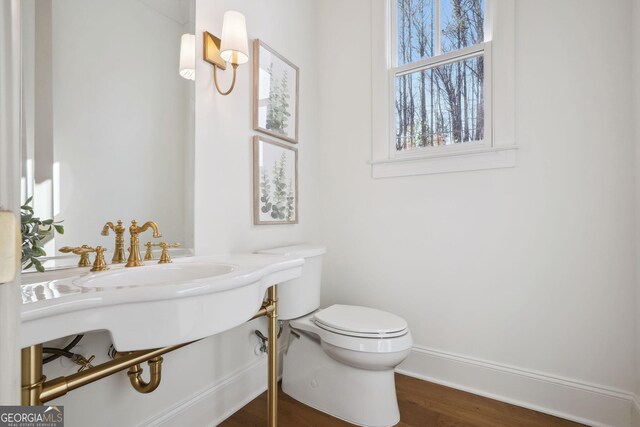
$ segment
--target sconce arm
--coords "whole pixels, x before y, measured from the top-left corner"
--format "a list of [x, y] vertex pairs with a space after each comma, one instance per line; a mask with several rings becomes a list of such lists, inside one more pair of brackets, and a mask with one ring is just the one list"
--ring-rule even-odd
[[225, 96], [231, 93], [235, 86], [236, 80], [236, 76], [238, 64], [231, 63], [233, 70], [233, 79], [230, 88], [226, 91], [222, 91], [220, 88], [217, 77], [217, 72], [218, 66], [215, 65], [213, 66], [214, 70], [213, 75], [214, 73], [214, 78], [215, 86], [217, 90], [221, 95]]

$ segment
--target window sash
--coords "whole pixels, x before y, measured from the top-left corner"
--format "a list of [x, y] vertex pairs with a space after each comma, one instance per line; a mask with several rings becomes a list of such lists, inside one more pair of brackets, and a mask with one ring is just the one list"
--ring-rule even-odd
[[[493, 125], [492, 116], [492, 73], [491, 42], [484, 42], [479, 44], [437, 56], [421, 60], [390, 69], [388, 74], [390, 107], [389, 112], [389, 129], [388, 158], [393, 159], [420, 157], [437, 157], [456, 153], [456, 152], [489, 148], [493, 147], [492, 130]], [[394, 107], [396, 99], [396, 77], [434, 68], [440, 66], [458, 62], [479, 56], [484, 56], [485, 77], [484, 82], [484, 138], [480, 141], [474, 141], [434, 147], [417, 147], [410, 150], [397, 150], [395, 145], [396, 137], [396, 111]]]
[[390, 71], [392, 72], [394, 77], [398, 77], [420, 71], [434, 68], [440, 66], [461, 61], [467, 59], [481, 56], [484, 54], [488, 41], [475, 45], [429, 58], [427, 58], [392, 68]]
[[[389, 33], [390, 38], [389, 42], [390, 68], [398, 68], [398, 26], [397, 22], [398, 16], [398, 0], [388, 0], [388, 8], [389, 6], [388, 17], [390, 18], [389, 27], [391, 30]], [[442, 34], [441, 11], [441, 0], [434, 0], [434, 6], [433, 16], [434, 22], [434, 55], [430, 58], [425, 58], [415, 62], [420, 62], [426, 60], [442, 56]], [[491, 18], [495, 0], [485, 0], [484, 39], [484, 43], [490, 41], [492, 37], [492, 25]], [[446, 53], [447, 56], [450, 53], [454, 54], [474, 47], [473, 46]], [[409, 63], [402, 66], [407, 66], [414, 63]], [[475, 45], [478, 46], [483, 43]]]

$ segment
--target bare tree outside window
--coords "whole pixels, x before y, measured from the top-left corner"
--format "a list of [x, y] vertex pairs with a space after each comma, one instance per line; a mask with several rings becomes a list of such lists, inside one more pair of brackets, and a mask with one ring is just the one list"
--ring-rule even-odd
[[[395, 80], [395, 107], [396, 151], [402, 151], [425, 147], [463, 143], [484, 140], [484, 54], [479, 55], [397, 76]], [[408, 64], [443, 53], [452, 52], [484, 42], [484, 0], [397, 0], [398, 65]], [[439, 6], [440, 23], [435, 23], [435, 9]]]

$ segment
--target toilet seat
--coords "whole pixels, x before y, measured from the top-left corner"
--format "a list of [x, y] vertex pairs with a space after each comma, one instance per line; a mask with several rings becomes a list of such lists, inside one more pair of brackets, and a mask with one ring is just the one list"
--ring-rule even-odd
[[[357, 332], [346, 330], [355, 328], [356, 323], [344, 322], [338, 322], [342, 327], [336, 328], [317, 322], [316, 317], [327, 320], [321, 313], [326, 310], [330, 310], [333, 306], [326, 309], [317, 311], [301, 318], [291, 320], [290, 325], [293, 329], [310, 333], [319, 337], [322, 342], [326, 344], [348, 350], [370, 353], [391, 353], [407, 351], [412, 345], [412, 338], [408, 328], [397, 330], [399, 323], [395, 322], [382, 329], [391, 330], [389, 334], [385, 335], [380, 333], [386, 331], [380, 331], [376, 334], [368, 332], [371, 328], [363, 328], [366, 332]], [[353, 308], [338, 309], [341, 311], [354, 313], [354, 307], [359, 310], [367, 307], [345, 306]], [[335, 324], [335, 320], [330, 316], [328, 322]], [[328, 312], [331, 316], [333, 310]], [[405, 324], [404, 320], [398, 317]]]
[[319, 311], [314, 314], [314, 322], [321, 328], [331, 332], [353, 337], [372, 338], [392, 338], [401, 336], [407, 334], [408, 326], [405, 320], [400, 317], [390, 313], [368, 307], [336, 304]]

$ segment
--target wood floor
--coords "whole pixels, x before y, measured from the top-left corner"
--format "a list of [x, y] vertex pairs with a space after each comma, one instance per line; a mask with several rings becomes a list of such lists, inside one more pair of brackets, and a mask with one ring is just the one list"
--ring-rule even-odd
[[[396, 375], [396, 384], [401, 416], [399, 427], [470, 427], [474, 426], [535, 427], [580, 426], [580, 424], [494, 400], [401, 375]], [[306, 406], [279, 392], [279, 427], [339, 427], [352, 425]], [[267, 425], [267, 408], [266, 393], [264, 393], [221, 424], [222, 427], [263, 427]]]

